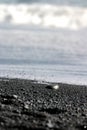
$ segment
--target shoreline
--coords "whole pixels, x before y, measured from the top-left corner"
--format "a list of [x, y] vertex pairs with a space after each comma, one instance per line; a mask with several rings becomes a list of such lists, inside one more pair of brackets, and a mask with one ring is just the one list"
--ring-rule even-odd
[[[58, 83], [45, 82], [41, 83], [35, 80], [19, 79], [0, 78], [0, 129], [5, 130], [20, 130], [18, 129], [25, 130], [38, 130], [36, 129], [43, 130], [51, 130], [49, 129], [56, 130], [80, 130], [87, 129], [87, 86], [85, 85], [74, 85], [70, 84]], [[49, 87], [49, 85], [53, 86], [54, 85], [59, 85], [58, 89], [55, 89], [51, 87]]]

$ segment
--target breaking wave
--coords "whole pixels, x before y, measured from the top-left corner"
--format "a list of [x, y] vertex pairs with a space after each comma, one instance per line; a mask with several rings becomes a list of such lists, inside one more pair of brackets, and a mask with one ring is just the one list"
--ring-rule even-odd
[[46, 27], [62, 28], [77, 29], [83, 28], [87, 27], [87, 8], [80, 7], [62, 6], [46, 4], [0, 4], [0, 23], [9, 23], [17, 25], [32, 25]]

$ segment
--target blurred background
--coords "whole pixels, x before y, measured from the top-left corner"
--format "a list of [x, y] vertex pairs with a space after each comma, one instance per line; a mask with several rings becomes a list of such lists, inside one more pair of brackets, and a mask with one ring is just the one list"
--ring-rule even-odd
[[87, 0], [31, 0], [0, 0], [0, 77], [18, 78], [22, 78], [33, 79], [40, 81], [62, 82], [66, 83], [83, 84], [87, 84]]
[[4, 24], [2, 23], [8, 24], [6, 23], [17, 25], [27, 25], [32, 26], [30, 25], [45, 27], [51, 28], [49, 27], [60, 28], [78, 29], [82, 28], [87, 27], [87, 0], [81, 1], [83, 0], [0, 0], [0, 23]]

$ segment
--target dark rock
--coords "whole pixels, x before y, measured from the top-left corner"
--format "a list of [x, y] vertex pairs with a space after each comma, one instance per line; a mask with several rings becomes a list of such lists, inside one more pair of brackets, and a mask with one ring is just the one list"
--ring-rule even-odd
[[0, 80], [0, 89], [2, 89], [2, 91], [0, 91], [0, 129], [3, 130], [84, 130], [82, 129], [87, 130], [87, 86], [70, 85], [66, 84], [59, 84], [60, 88], [59, 87], [58, 91], [53, 91], [53, 87], [52, 89], [53, 83], [48, 83], [52, 85], [51, 86], [47, 85], [48, 84], [44, 82], [43, 84], [36, 82], [35, 82], [28, 80], [14, 79], [10, 79], [6, 82], [5, 80]]

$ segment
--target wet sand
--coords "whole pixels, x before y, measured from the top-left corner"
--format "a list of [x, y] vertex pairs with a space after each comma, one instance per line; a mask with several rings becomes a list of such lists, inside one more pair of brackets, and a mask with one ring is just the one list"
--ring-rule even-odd
[[[14, 79], [12, 79], [0, 78], [0, 129], [3, 130], [52, 130], [87, 130], [87, 86], [74, 85], [58, 83], [48, 83], [44, 82], [40, 83], [36, 81], [32, 80]], [[56, 84], [59, 85], [59, 89], [53, 89], [52, 86]]]

